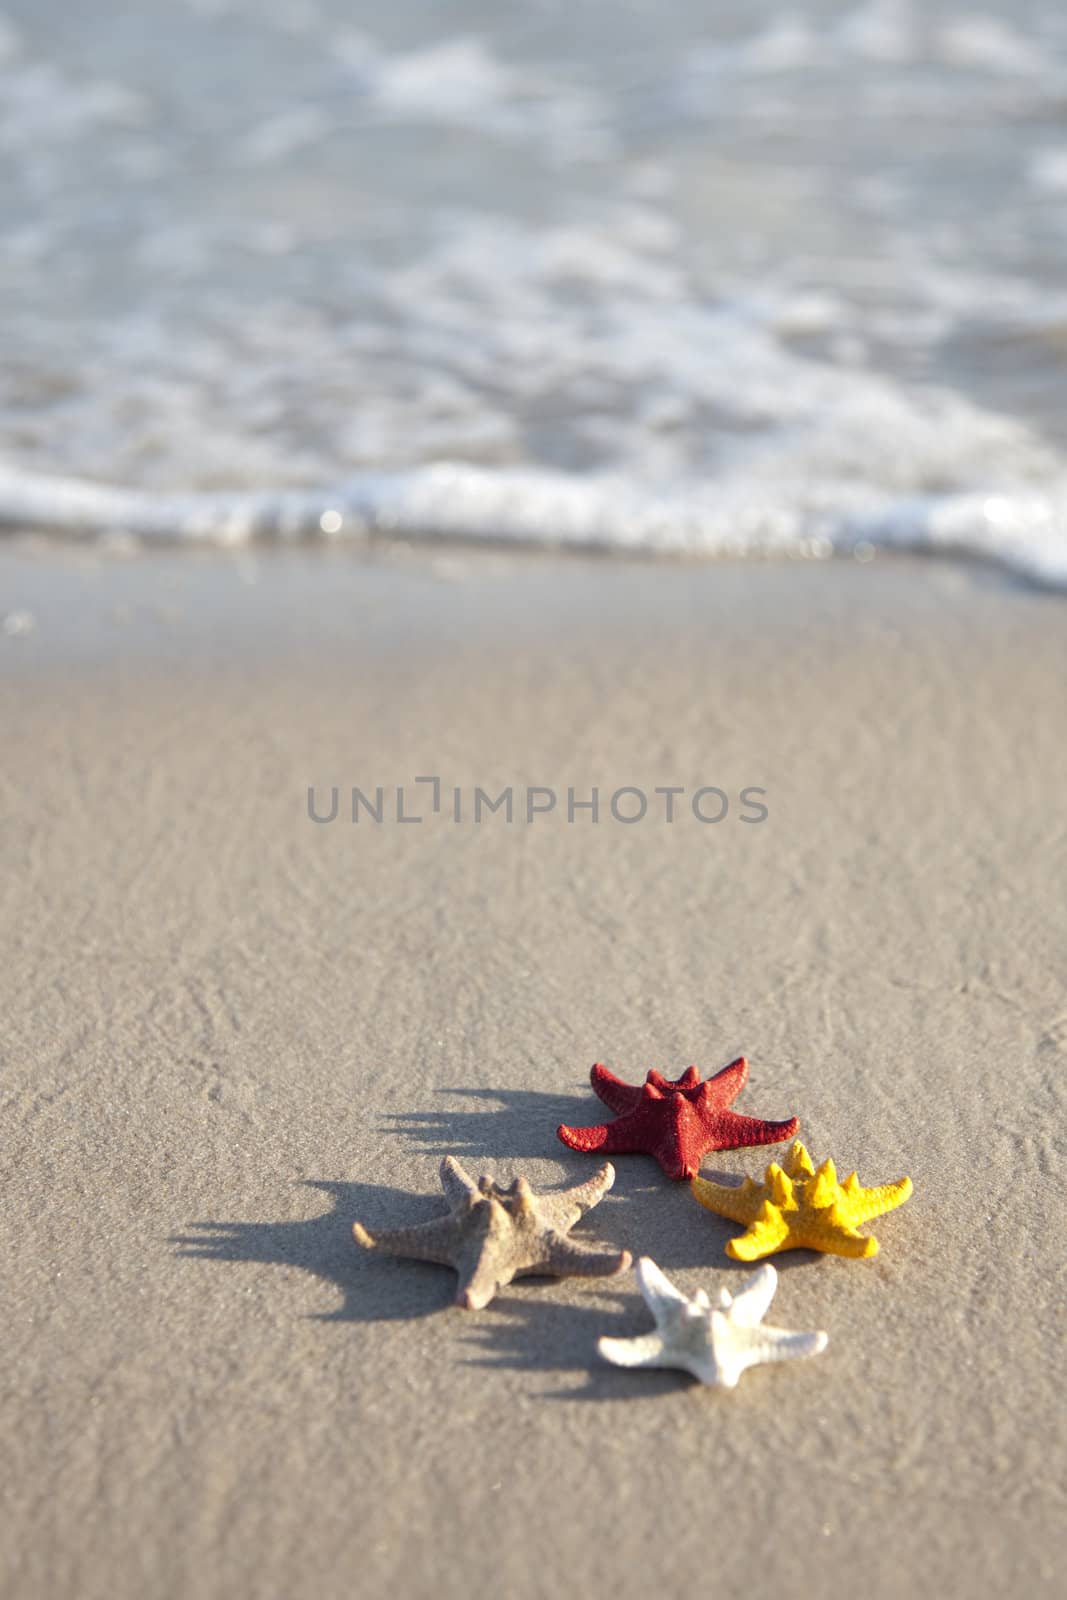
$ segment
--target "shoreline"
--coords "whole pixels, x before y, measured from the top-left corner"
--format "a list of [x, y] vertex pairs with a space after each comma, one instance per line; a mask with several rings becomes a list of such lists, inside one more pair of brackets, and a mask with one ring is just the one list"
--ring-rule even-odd
[[440, 540], [459, 548], [503, 551], [537, 549], [626, 557], [824, 559], [837, 554], [868, 560], [878, 551], [943, 554], [979, 561], [1055, 592], [1067, 587], [1067, 555], [1063, 535], [1067, 487], [1058, 471], [1038, 482], [984, 483], [981, 478], [940, 491], [869, 489], [844, 481], [812, 499], [806, 474], [775, 481], [754, 501], [752, 485], [698, 479], [670, 492], [621, 475], [583, 475], [542, 468], [493, 468], [443, 461], [392, 472], [368, 471], [327, 486], [237, 491], [154, 491], [0, 468], [0, 530], [170, 548], [248, 550], [318, 544], [364, 548], [403, 540], [432, 550]]

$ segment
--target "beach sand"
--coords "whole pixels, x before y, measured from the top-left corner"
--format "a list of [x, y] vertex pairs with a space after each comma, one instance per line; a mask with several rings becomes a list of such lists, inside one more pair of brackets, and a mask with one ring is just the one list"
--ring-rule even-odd
[[[115, 557], [11, 547], [0, 558], [0, 611], [31, 613], [35, 626], [0, 638], [4, 743], [3, 1014], [4, 1595], [31, 1597], [347, 1597], [751, 1595], [1056, 1595], [1066, 1580], [1063, 1373], [1067, 900], [1064, 851], [1064, 603], [994, 573], [932, 562], [682, 567], [466, 553]], [[435, 1214], [440, 1156], [544, 1186], [580, 1181], [596, 1164], [557, 1143], [556, 1124], [601, 1120], [586, 1075], [597, 1058], [635, 1081], [649, 1068], [715, 1070], [743, 1051], [752, 1073], [736, 1109], [775, 1119], [797, 1113], [810, 1151], [875, 1184], [911, 1174], [915, 1197], [870, 1227], [883, 1249], [870, 1261], [784, 1255], [771, 1323], [830, 1334], [819, 1359], [749, 1372], [735, 1392], [703, 1390], [680, 1374], [620, 1372], [598, 1360], [595, 1339], [648, 1326], [633, 1278], [515, 1285], [479, 1315], [455, 1309], [450, 1271], [360, 1253], [350, 1224], [390, 1225]], [[689, 1292], [739, 1281], [722, 1246], [735, 1231], [634, 1155], [576, 1235], [650, 1254]], [[732, 811], [714, 827], [692, 817], [567, 822], [566, 789], [722, 787]], [[561, 804], [532, 823], [450, 821], [451, 788], [554, 787]], [[425, 811], [430, 773], [445, 784], [444, 811], [416, 825], [346, 821], [347, 790], [406, 784], [408, 806]], [[757, 1174], [779, 1148], [709, 1157], [704, 1173]], [[308, 820], [307, 786], [342, 789], [337, 822]], [[767, 820], [745, 825], [733, 800], [746, 785], [766, 789]]]

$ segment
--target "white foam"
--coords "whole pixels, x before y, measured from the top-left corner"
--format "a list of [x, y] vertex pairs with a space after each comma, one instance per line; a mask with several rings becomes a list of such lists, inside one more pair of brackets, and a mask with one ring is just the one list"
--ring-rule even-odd
[[251, 165], [270, 165], [320, 141], [332, 130], [331, 120], [321, 108], [310, 106], [295, 106], [266, 119], [248, 132], [237, 144], [234, 154], [237, 161]]
[[1067, 192], [1067, 145], [1038, 150], [1032, 153], [1027, 164], [1027, 178], [1032, 186], [1043, 191], [1060, 194]]
[[13, 61], [21, 52], [22, 46], [21, 36], [15, 25], [4, 13], [0, 13], [0, 65]]
[[122, 85], [101, 80], [79, 81], [48, 63], [29, 66], [9, 75], [0, 116], [0, 149], [13, 154], [36, 147], [68, 143], [83, 136], [88, 129], [111, 126], [135, 127], [144, 123], [150, 115], [145, 99]]
[[[1057, 207], [1034, 202], [1063, 188], [1063, 156], [1046, 130], [1067, 88], [1067, 57], [1053, 14], [1024, 31], [1007, 0], [985, 0], [985, 15], [948, 0], [866, 0], [850, 7], [763, 7], [709, 33], [700, 5], [620, 9], [610, 38], [549, 16], [519, 25], [460, 4], [445, 21], [348, 7], [336, 1], [141, 0], [155, 23], [52, 28], [47, 0], [14, 31], [0, 19], [0, 141], [14, 180], [0, 228], [0, 284], [8, 311], [0, 384], [0, 514], [7, 524], [79, 535], [241, 543], [258, 538], [444, 537], [712, 554], [805, 553], [895, 545], [971, 551], [1050, 582], [1062, 582], [1066, 464], [1057, 396], [1067, 298], [1046, 282], [1067, 236]], [[194, 89], [203, 66], [219, 73], [210, 95]]]
[[[76, 364], [64, 355], [62, 400], [34, 417], [19, 388], [0, 394], [0, 414], [19, 415], [23, 449], [0, 476], [0, 520], [77, 535], [121, 530], [140, 538], [241, 543], [257, 538], [388, 536], [496, 540], [700, 554], [810, 553], [862, 543], [971, 551], [1053, 583], [1063, 579], [1065, 463], [1027, 427], [947, 391], [909, 388], [865, 366], [864, 335], [893, 338], [889, 313], [860, 317], [840, 293], [735, 288], [718, 302], [700, 302], [677, 264], [674, 225], [651, 205], [628, 202], [599, 221], [531, 231], [500, 219], [467, 217], [419, 260], [378, 280], [377, 300], [345, 319], [282, 303], [276, 309], [215, 297], [212, 328], [188, 337], [148, 309], [102, 322]], [[1001, 278], [929, 272], [919, 278], [931, 337], [981, 308], [1039, 330], [1063, 308]], [[137, 248], [154, 268], [195, 276], [222, 241], [179, 222], [155, 228]], [[825, 340], [839, 364], [799, 355], [794, 340]], [[139, 490], [106, 489], [89, 476], [137, 479]], [[915, 343], [922, 319], [900, 314], [901, 338]], [[83, 478], [54, 475], [58, 441], [64, 458]], [[55, 347], [52, 324], [40, 326], [41, 351]], [[559, 469], [568, 454], [585, 470]]]
[[1048, 56], [1021, 29], [1004, 19], [990, 16], [974, 15], [955, 19], [945, 24], [936, 34], [940, 57], [948, 64], [961, 68], [997, 74], [1030, 76], [1040, 78], [1048, 72]]
[[364, 474], [326, 489], [254, 494], [154, 494], [0, 470], [0, 525], [85, 537], [121, 534], [128, 539], [240, 546], [259, 540], [290, 542], [318, 536], [495, 542], [666, 555], [816, 558], [879, 548], [969, 556], [999, 564], [1046, 586], [1067, 589], [1067, 477], [1047, 490], [892, 497], [843, 485], [804, 485], [754, 496], [751, 484], [704, 484], [659, 494], [623, 478], [480, 469], [458, 464], [439, 464], [393, 475]]
[[369, 108], [377, 117], [410, 125], [453, 126], [508, 141], [537, 145], [556, 160], [606, 160], [618, 153], [609, 110], [601, 95], [562, 72], [525, 63], [521, 69], [500, 60], [484, 37], [473, 35], [451, 38], [408, 52], [388, 52], [364, 32], [347, 27], [338, 29], [331, 39], [332, 54], [347, 70], [355, 103]]

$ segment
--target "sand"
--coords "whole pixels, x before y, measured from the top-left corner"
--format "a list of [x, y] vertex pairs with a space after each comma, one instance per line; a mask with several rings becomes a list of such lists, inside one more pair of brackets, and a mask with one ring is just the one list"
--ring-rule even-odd
[[[0, 612], [29, 611], [33, 630], [0, 637], [4, 742], [3, 968], [4, 1594], [23, 1598], [601, 1596], [1060, 1593], [1064, 1580], [1064, 1067], [1067, 1048], [1063, 602], [990, 573], [928, 562], [691, 568], [463, 554], [116, 558], [11, 548], [0, 559]], [[454, 1309], [449, 1271], [360, 1254], [349, 1230], [433, 1215], [440, 1155], [547, 1186], [580, 1180], [593, 1163], [557, 1144], [555, 1124], [598, 1120], [586, 1073], [598, 1057], [634, 1079], [650, 1067], [716, 1069], [743, 1051], [753, 1067], [738, 1110], [800, 1118], [808, 1147], [872, 1184], [911, 1174], [915, 1198], [872, 1226], [883, 1248], [871, 1262], [785, 1255], [772, 1321], [830, 1333], [818, 1360], [749, 1373], [735, 1393], [702, 1390], [679, 1374], [619, 1372], [597, 1361], [595, 1338], [647, 1326], [633, 1280], [522, 1284], [477, 1315]], [[651, 1255], [689, 1291], [737, 1280], [722, 1247], [733, 1231], [632, 1156], [578, 1234]], [[450, 788], [554, 786], [561, 805], [532, 823], [345, 821], [346, 794], [435, 774]], [[722, 824], [565, 820], [565, 793], [719, 785], [732, 800]], [[757, 1172], [769, 1153], [736, 1151], [708, 1159], [707, 1175]], [[308, 820], [307, 785], [342, 790], [335, 824]], [[767, 821], [744, 825], [732, 799], [747, 785], [766, 789]]]

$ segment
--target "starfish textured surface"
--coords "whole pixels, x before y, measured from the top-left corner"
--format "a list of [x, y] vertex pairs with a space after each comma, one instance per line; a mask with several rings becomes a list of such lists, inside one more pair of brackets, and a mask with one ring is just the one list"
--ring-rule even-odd
[[702, 1289], [691, 1299], [678, 1290], [650, 1258], [642, 1257], [637, 1265], [637, 1278], [642, 1295], [655, 1320], [655, 1332], [635, 1338], [601, 1338], [597, 1345], [602, 1356], [615, 1365], [633, 1367], [664, 1367], [684, 1369], [705, 1384], [734, 1387], [745, 1370], [753, 1365], [801, 1358], [818, 1354], [828, 1345], [826, 1332], [794, 1332], [761, 1325], [777, 1288], [777, 1272], [768, 1263], [744, 1281], [735, 1294], [722, 1288], [714, 1305]]
[[626, 1084], [598, 1062], [589, 1074], [594, 1091], [618, 1116], [610, 1123], [582, 1128], [560, 1125], [557, 1137], [573, 1149], [609, 1154], [644, 1153], [654, 1155], [669, 1178], [680, 1180], [696, 1176], [704, 1154], [718, 1150], [779, 1142], [795, 1134], [799, 1125], [797, 1117], [782, 1121], [768, 1121], [735, 1113], [728, 1108], [744, 1086], [750, 1069], [742, 1056], [702, 1083], [697, 1067], [691, 1066], [678, 1080], [669, 1080], [653, 1069], [642, 1086]]
[[859, 1225], [904, 1203], [913, 1191], [909, 1177], [878, 1187], [862, 1188], [855, 1171], [842, 1184], [838, 1182], [834, 1162], [828, 1158], [816, 1169], [803, 1143], [796, 1140], [783, 1166], [773, 1162], [767, 1167], [763, 1184], [746, 1178], [741, 1186], [726, 1186], [696, 1177], [691, 1184], [693, 1195], [708, 1210], [748, 1226], [745, 1233], [727, 1242], [726, 1253], [736, 1260], [749, 1261], [792, 1248], [807, 1248], [848, 1257], [871, 1257], [879, 1251], [877, 1239], [859, 1233]]
[[449, 1207], [449, 1214], [420, 1225], [372, 1234], [358, 1222], [353, 1224], [354, 1237], [361, 1246], [388, 1254], [451, 1265], [459, 1275], [456, 1303], [468, 1309], [482, 1309], [498, 1290], [520, 1275], [610, 1276], [628, 1269], [632, 1259], [630, 1252], [592, 1250], [567, 1238], [569, 1231], [612, 1187], [616, 1173], [607, 1163], [585, 1184], [549, 1194], [536, 1194], [523, 1176], [504, 1188], [485, 1175], [475, 1182], [453, 1156], [445, 1156], [440, 1168], [441, 1181]]

